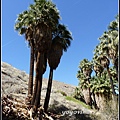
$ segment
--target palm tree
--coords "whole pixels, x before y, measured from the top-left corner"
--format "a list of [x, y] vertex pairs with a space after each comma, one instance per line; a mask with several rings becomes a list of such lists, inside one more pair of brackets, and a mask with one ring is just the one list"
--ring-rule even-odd
[[[83, 59], [80, 63], [79, 67], [81, 71], [82, 72], [77, 72], [80, 74], [77, 76], [80, 80], [81, 87], [85, 87], [83, 89], [83, 93], [86, 103], [87, 105], [88, 103], [91, 107], [92, 103], [92, 101], [90, 89], [89, 83], [90, 85], [90, 81], [92, 70], [92, 63], [87, 60], [88, 59]], [[81, 81], [83, 78], [83, 82]]]
[[102, 50], [105, 54], [106, 52], [106, 55], [112, 62], [116, 69], [117, 75], [118, 73], [118, 55], [119, 57], [118, 52], [118, 42], [119, 42], [118, 38], [118, 34], [119, 26], [118, 27], [119, 16], [117, 15], [115, 20], [111, 22], [110, 23], [108, 27], [108, 31], [105, 31], [101, 37], [99, 38], [100, 42], [100, 44], [104, 44], [102, 46]]
[[84, 59], [80, 62], [80, 66], [79, 67], [82, 71], [85, 76], [89, 78], [91, 77], [92, 69], [92, 63], [87, 60], [88, 59]]
[[100, 43], [103, 43], [102, 48], [102, 50], [106, 55], [112, 62], [116, 69], [117, 74], [118, 72], [118, 31], [114, 30], [110, 30], [107, 32], [103, 32], [105, 33], [101, 36], [103, 37], [98, 38], [103, 42]]
[[[112, 78], [110, 73], [109, 70], [110, 61], [107, 57], [107, 55], [105, 51], [104, 51], [106, 47], [105, 43], [106, 44], [105, 40], [106, 42], [106, 39], [100, 39], [102, 40], [96, 47], [94, 51], [95, 52], [94, 55], [94, 59], [95, 59], [97, 63], [99, 63], [102, 67], [107, 69], [109, 75], [111, 86], [113, 93], [114, 95], [115, 93], [115, 92]], [[105, 31], [104, 34], [106, 34]]]
[[[33, 34], [34, 32], [34, 39], [38, 40], [36, 41], [35, 42], [36, 48], [38, 52], [37, 54], [38, 58], [37, 61], [38, 59], [38, 67], [40, 67], [35, 69], [38, 69], [38, 74], [36, 74], [37, 76], [37, 78], [36, 78], [38, 82], [37, 88], [37, 92], [35, 91], [34, 93], [36, 97], [35, 100], [35, 104], [34, 102], [34, 98], [32, 102], [33, 103], [34, 103], [35, 107], [34, 105], [35, 110], [40, 103], [40, 100], [42, 84], [43, 67], [43, 63], [46, 61], [44, 57], [45, 57], [46, 52], [50, 49], [52, 41], [52, 32], [58, 23], [58, 21], [59, 17], [60, 19], [59, 14], [56, 8], [54, 7], [56, 7], [51, 1], [47, 1], [46, 3], [46, 1], [41, 5], [40, 1], [38, 4], [36, 1], [36, 4], [37, 8], [42, 9], [41, 10], [42, 15], [41, 19], [40, 19], [38, 24], [36, 25]], [[38, 9], [36, 9], [36, 10], [37, 11]]]
[[[30, 69], [29, 76], [28, 89], [28, 95], [26, 99], [27, 101], [26, 100], [27, 104], [30, 104], [31, 98], [33, 94], [33, 83], [34, 69], [34, 44], [33, 40], [31, 40], [31, 46], [30, 44], [31, 48], [30, 62]], [[28, 98], [28, 99], [27, 100], [27, 98]]]
[[119, 41], [118, 34], [119, 30], [118, 32], [119, 28], [118, 23], [119, 25], [118, 20], [119, 22], [119, 16], [117, 15], [115, 20], [111, 22], [109, 26], [108, 27], [108, 33], [112, 41], [111, 44], [111, 48], [113, 49], [109, 49], [108, 54], [109, 58], [113, 60], [112, 61], [116, 69], [117, 75], [118, 73], [118, 56], [119, 58], [118, 53], [118, 45]]
[[95, 108], [104, 109], [106, 104], [105, 102], [107, 98], [107, 101], [110, 100], [111, 96], [111, 91], [112, 93], [111, 89], [107, 73], [107, 71], [105, 71], [100, 75], [102, 76], [92, 76], [91, 79], [90, 88], [91, 86], [91, 92], [93, 93], [93, 97], [94, 103]]
[[97, 63], [99, 60], [100, 65], [104, 68], [106, 68], [109, 76], [111, 86], [113, 95], [113, 98], [115, 100], [116, 103], [116, 100], [114, 98], [116, 98], [115, 95], [115, 89], [114, 87], [112, 73], [111, 75], [109, 67], [111, 61], [116, 69], [117, 74], [118, 72], [118, 21], [116, 20], [114, 21], [112, 21], [108, 27], [108, 31], [105, 31], [101, 37], [99, 38], [100, 42], [96, 47], [95, 52], [94, 50], [97, 59]]
[[100, 62], [103, 68], [107, 68], [107, 70], [110, 80], [112, 90], [113, 94], [114, 96], [115, 94], [115, 92], [113, 82], [112, 77], [109, 70], [109, 66], [110, 62], [108, 58], [106, 56], [102, 56], [98, 59], [100, 59]]
[[86, 80], [86, 78], [82, 71], [80, 69], [77, 74], [77, 77], [79, 81], [80, 88], [84, 97], [85, 103], [89, 105], [90, 105], [91, 101], [90, 93], [89, 86], [90, 88], [89, 83], [87, 78]]
[[30, 62], [30, 70], [29, 75], [28, 90], [28, 95], [26, 99], [26, 103], [29, 104], [30, 104], [30, 100], [33, 92], [33, 80], [34, 66], [34, 53], [35, 49], [34, 46], [33, 33], [33, 29], [32, 25], [30, 21], [31, 19], [30, 15], [32, 15], [27, 11], [22, 12], [24, 13], [19, 14], [18, 18], [17, 19], [17, 23], [15, 25], [15, 29], [18, 30], [20, 35], [21, 35], [25, 34], [25, 38], [28, 42], [31, 49]]
[[[101, 78], [103, 73], [104, 75], [104, 68], [101, 66], [100, 61], [98, 56], [101, 54], [101, 46], [99, 43], [98, 47], [97, 45], [94, 51], [94, 54], [92, 62], [93, 64], [93, 70], [95, 71], [96, 75], [97, 76], [92, 76], [91, 81], [90, 85], [91, 83], [91, 92], [93, 96], [94, 106], [97, 110], [99, 107], [97, 106], [99, 106], [96, 100], [98, 97], [98, 93], [100, 92], [99, 89], [101, 88], [99, 88], [101, 84]], [[97, 96], [96, 94], [97, 92]]]
[[55, 70], [58, 66], [60, 62], [60, 60], [63, 54], [63, 49], [66, 53], [68, 47], [72, 44], [71, 43], [72, 37], [70, 32], [68, 31], [66, 26], [61, 24], [60, 25], [59, 23], [57, 27], [53, 33], [53, 38], [51, 48], [48, 53], [47, 59], [48, 57], [48, 63], [50, 67], [49, 79], [48, 84], [46, 95], [44, 105], [44, 109], [45, 113], [47, 111], [50, 97], [51, 90], [52, 84], [53, 74], [53, 70]]
[[[41, 89], [42, 85], [43, 65], [44, 67], [44, 57], [46, 53], [50, 48], [52, 41], [52, 30], [54, 30], [59, 21], [58, 21], [60, 17], [59, 14], [58, 10], [57, 10], [55, 5], [50, 1], [42, 0], [34, 0], [35, 3], [32, 5], [30, 5], [29, 10], [22, 12], [24, 13], [19, 14], [19, 17], [20, 15], [22, 19], [17, 19], [17, 22], [15, 26], [16, 30], [20, 31], [19, 32], [24, 34], [26, 29], [28, 29], [30, 25], [31, 27], [32, 25], [32, 37], [34, 41], [34, 45], [36, 60], [36, 77], [33, 98], [36, 98], [32, 100], [32, 106], [34, 103], [34, 108], [37, 109], [37, 108], [40, 103]], [[33, 83], [32, 80], [28, 83]], [[30, 85], [29, 87], [32, 85], [30, 84], [28, 85]]]
[[[34, 102], [34, 98], [32, 101], [35, 105], [35, 106], [39, 106], [37, 105], [40, 104], [40, 98], [41, 94], [40, 96], [41, 93], [42, 83], [43, 67], [44, 63], [43, 65], [44, 61], [44, 56], [47, 51], [47, 49], [49, 49], [48, 43], [50, 46], [51, 42], [51, 38], [52, 40], [50, 33], [51, 35], [51, 30], [48, 28], [50, 27], [48, 27], [42, 23], [43, 24], [38, 24], [35, 28], [35, 34], [34, 32], [35, 37], [34, 38], [38, 41], [35, 41], [35, 43], [37, 54], [36, 70], [36, 80], [38, 81], [37, 84], [38, 82], [37, 86], [35, 84], [35, 88], [36, 86], [37, 88], [37, 91], [34, 91], [34, 95], [32, 96], [36, 96], [35, 100], [35, 104]], [[50, 32], [45, 32], [45, 31], [49, 31]]]

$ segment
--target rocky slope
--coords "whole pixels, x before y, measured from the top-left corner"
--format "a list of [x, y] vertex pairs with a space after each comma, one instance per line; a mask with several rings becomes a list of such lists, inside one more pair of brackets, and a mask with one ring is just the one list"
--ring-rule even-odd
[[[53, 84], [52, 89], [50, 101], [49, 111], [53, 113], [61, 115], [62, 116], [58, 119], [61, 120], [98, 120], [102, 119], [103, 120], [107, 120], [107, 117], [103, 116], [101, 117], [100, 113], [95, 111], [95, 110], [85, 108], [85, 107], [80, 104], [76, 103], [77, 102], [70, 101], [66, 99], [66, 95], [69, 96], [71, 96], [72, 95], [74, 91], [76, 86], [72, 86], [58, 81], [53, 80]], [[11, 65], [4, 62], [2, 62], [1, 70], [2, 76], [2, 97], [8, 95], [12, 97], [12, 98], [16, 98], [22, 101], [24, 101], [27, 95], [28, 84], [28, 80], [29, 76], [23, 71], [21, 71], [15, 68]], [[47, 79], [43, 79], [42, 91], [41, 98], [41, 104], [43, 104], [46, 93], [47, 85]], [[113, 119], [111, 120], [115, 120], [117, 119]]]
[[[2, 62], [2, 72], [1, 70], [2, 74], [2, 94], [15, 96], [17, 97], [17, 95], [20, 99], [24, 99], [27, 96], [28, 82], [29, 77], [28, 74], [27, 74], [23, 71], [21, 71], [15, 68], [11, 65], [8, 64], [4, 62]], [[61, 92], [64, 92], [69, 96], [74, 92], [75, 86], [73, 86], [57, 81], [53, 80], [53, 82], [51, 94], [50, 104], [52, 104], [53, 101], [59, 99], [60, 102], [63, 99], [59, 96], [62, 96]], [[43, 100], [40, 102], [43, 102], [46, 94], [47, 84], [48, 80], [47, 79], [43, 79], [42, 92], [42, 96], [41, 100]]]

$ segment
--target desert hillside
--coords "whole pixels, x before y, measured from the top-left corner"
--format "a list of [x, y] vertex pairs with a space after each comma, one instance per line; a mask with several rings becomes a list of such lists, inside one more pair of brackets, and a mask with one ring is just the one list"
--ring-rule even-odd
[[[50, 115], [57, 116], [55, 117], [51, 117], [54, 118], [56, 120], [102, 120], [108, 120], [106, 119], [113, 120], [117, 120], [117, 118], [111, 118], [110, 114], [109, 117], [95, 110], [88, 108], [84, 105], [71, 99], [71, 97], [74, 92], [76, 86], [69, 85], [55, 80], [53, 80], [53, 83], [51, 95], [49, 109]], [[2, 96], [2, 104], [4, 104], [4, 106], [3, 111], [8, 108], [7, 104], [5, 104], [5, 99], [8, 98], [14, 100], [16, 99], [20, 101], [24, 102], [27, 95], [28, 84], [28, 80], [29, 76], [23, 71], [19, 70], [15, 68], [11, 65], [7, 63], [3, 62], [2, 63], [1, 69], [2, 77], [2, 92], [1, 90]], [[47, 79], [43, 79], [42, 92], [41, 100], [41, 104], [43, 104], [46, 93], [47, 85]], [[4, 120], [11, 120], [16, 118], [11, 118], [9, 119], [10, 113], [8, 115], [4, 115], [8, 112], [3, 112], [3, 119]], [[7, 106], [5, 109], [5, 105]], [[19, 118], [17, 118], [17, 119], [21, 119]]]

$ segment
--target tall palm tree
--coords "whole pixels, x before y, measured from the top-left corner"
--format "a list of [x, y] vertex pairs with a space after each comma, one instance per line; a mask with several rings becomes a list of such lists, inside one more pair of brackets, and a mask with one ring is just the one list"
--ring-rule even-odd
[[97, 46], [96, 47], [94, 51], [94, 54], [92, 62], [93, 64], [93, 70], [94, 70], [96, 74], [95, 78], [94, 76], [92, 76], [91, 81], [90, 85], [91, 83], [91, 91], [93, 96], [94, 106], [96, 109], [99, 109], [98, 105], [99, 106], [97, 102], [99, 102], [95, 100], [98, 99], [95, 97], [99, 97], [95, 94], [97, 93], [98, 95], [99, 92], [101, 81], [100, 82], [103, 72], [104, 72], [104, 68], [102, 67], [100, 63], [98, 55], [99, 56], [101, 52], [101, 46], [99, 45]]
[[116, 69], [117, 75], [118, 73], [118, 59], [119, 55], [118, 54], [118, 48], [119, 38], [118, 37], [119, 27], [118, 23], [119, 25], [118, 20], [119, 22], [119, 16], [117, 15], [115, 20], [111, 22], [109, 26], [108, 27], [108, 33], [112, 41], [111, 44], [111, 48], [113, 49], [109, 49], [108, 54], [109, 58], [113, 60], [112, 61]]
[[112, 90], [113, 94], [114, 95], [115, 95], [115, 91], [113, 82], [112, 77], [110, 73], [109, 66], [110, 62], [108, 58], [105, 56], [100, 56], [99, 60], [100, 58], [100, 62], [102, 66], [102, 67], [107, 68], [107, 70], [110, 80]]
[[31, 51], [30, 62], [30, 70], [29, 77], [28, 90], [28, 95], [32, 95], [33, 91], [32, 87], [33, 89], [33, 81], [34, 67], [34, 41], [32, 40], [30, 40]]
[[[110, 60], [109, 60], [105, 51], [106, 47], [107, 46], [109, 46], [105, 44], [107, 44], [111, 41], [110, 40], [109, 38], [107, 42], [106, 41], [106, 35], [105, 37], [106, 32], [104, 32], [103, 36], [98, 39], [102, 40], [100, 42], [96, 47], [94, 51], [94, 56], [98, 63], [105, 69], [106, 68], [108, 72], [110, 80], [111, 86], [113, 93], [114, 95], [115, 93], [113, 82], [111, 75], [109, 71]], [[104, 36], [105, 39], [103, 39]]]
[[105, 31], [101, 37], [99, 38], [100, 42], [101, 45], [103, 43], [104, 45], [102, 46], [102, 50], [105, 54], [106, 52], [106, 55], [112, 62], [116, 69], [117, 74], [118, 72], [118, 55], [119, 57], [118, 52], [118, 41], [119, 43], [118, 34], [119, 27], [118, 23], [119, 19], [119, 15], [117, 15], [115, 20], [111, 22], [110, 23], [108, 27], [108, 31]]
[[15, 30], [19, 31], [20, 36], [21, 35], [25, 34], [25, 38], [28, 42], [29, 45], [31, 49], [30, 53], [31, 51], [30, 58], [30, 70], [29, 75], [28, 90], [28, 95], [26, 99], [26, 103], [29, 104], [30, 104], [30, 99], [32, 95], [33, 91], [33, 81], [34, 65], [34, 52], [35, 50], [33, 36], [33, 27], [31, 21], [31, 15], [33, 14], [27, 11], [25, 11], [21, 13], [18, 15], [17, 21], [15, 25]]
[[35, 82], [39, 84], [35, 86], [38, 88], [36, 89], [38, 90], [34, 92], [34, 97], [35, 95], [35, 102], [33, 98], [32, 103], [34, 103], [34, 108], [36, 109], [40, 103], [41, 92], [42, 84], [42, 76], [44, 72], [43, 71], [43, 65], [46, 60], [45, 61], [45, 56], [46, 52], [50, 49], [52, 41], [52, 32], [56, 26], [57, 23], [58, 25], [58, 21], [60, 17], [55, 5], [50, 1], [44, 1], [42, 5], [41, 3], [37, 1], [36, 4], [37, 7], [36, 8], [35, 6], [36, 10], [37, 13], [40, 8], [41, 10], [41, 18], [37, 21], [39, 21], [37, 25], [35, 27], [33, 34], [34, 34], [34, 38], [36, 41], [35, 40], [36, 50], [38, 51], [37, 55], [38, 59], [37, 58], [38, 62], [38, 68], [35, 69], [38, 69], [38, 73], [36, 78], [38, 82]]
[[68, 31], [66, 26], [61, 24], [60, 25], [59, 23], [57, 27], [53, 33], [53, 38], [51, 48], [48, 53], [47, 59], [48, 57], [48, 63], [50, 67], [49, 79], [48, 84], [46, 95], [44, 105], [44, 109], [46, 113], [48, 108], [50, 96], [52, 84], [53, 74], [53, 70], [55, 70], [58, 66], [60, 62], [60, 60], [63, 54], [63, 49], [66, 53], [68, 47], [72, 44], [71, 43], [72, 37], [70, 32]]
[[85, 103], [89, 105], [91, 104], [91, 100], [89, 86], [90, 88], [89, 84], [90, 85], [88, 81], [88, 79], [86, 79], [86, 77], [80, 69], [77, 74], [77, 77], [79, 81], [80, 88], [84, 97]]
[[[32, 100], [32, 105], [34, 105], [34, 108], [37, 109], [37, 108], [40, 103], [41, 89], [42, 85], [43, 65], [44, 67], [44, 55], [50, 48], [52, 41], [52, 32], [58, 23], [60, 18], [58, 10], [56, 8], [55, 3], [54, 5], [51, 1], [41, 0], [34, 0], [34, 4], [32, 5], [30, 5], [29, 10], [22, 12], [24, 13], [19, 14], [19, 16], [17, 20], [17, 22], [15, 26], [16, 30], [20, 31], [19, 32], [24, 34], [26, 29], [28, 29], [30, 25], [31, 27], [32, 25], [32, 37], [34, 42], [36, 61], [36, 80], [34, 89], [36, 90], [33, 95], [35, 99]], [[28, 83], [33, 83], [32, 80]], [[31, 87], [31, 84], [29, 84], [29, 87]], [[21, 19], [20, 18], [19, 20], [20, 16], [22, 16]]]
[[109, 76], [111, 87], [113, 95], [113, 101], [114, 99], [116, 103], [116, 101], [115, 90], [113, 82], [113, 78], [110, 72], [109, 66], [111, 61], [116, 69], [117, 74], [118, 72], [118, 25], [117, 21], [113, 21], [113, 23], [112, 21], [108, 27], [108, 31], [105, 31], [101, 37], [99, 38], [100, 42], [96, 47], [95, 51], [94, 51], [98, 60], [96, 61], [99, 61], [100, 65], [104, 68], [106, 68]]
[[[34, 32], [35, 37], [34, 38], [38, 41], [35, 41], [35, 43], [37, 54], [36, 70], [36, 80], [38, 81], [37, 84], [38, 82], [37, 86], [34, 87], [37, 87], [37, 91], [34, 91], [34, 95], [32, 96], [36, 96], [35, 100], [35, 104], [34, 102], [34, 98], [32, 101], [35, 105], [35, 107], [39, 105], [37, 104], [40, 104], [40, 99], [41, 93], [42, 83], [43, 67], [44, 59], [44, 55], [47, 51], [49, 48], [48, 43], [50, 46], [51, 42], [52, 37], [51, 39], [51, 37], [52, 33], [51, 35], [51, 30], [48, 28], [50, 27], [48, 27], [42, 23], [43, 24], [38, 24], [35, 28], [35, 34]], [[50, 32], [45, 32], [45, 31], [49, 31]]]
[[[81, 78], [84, 74], [84, 78], [83, 85], [84, 83], [83, 87], [84, 86], [83, 92], [84, 98], [87, 100], [85, 100], [88, 105], [89, 103], [90, 107], [92, 105], [92, 101], [90, 89], [89, 83], [90, 85], [90, 81], [92, 70], [92, 62], [89, 62], [88, 59], [83, 59], [80, 63], [79, 67], [83, 75], [81, 77], [80, 75], [80, 80], [81, 82]], [[79, 83], [82, 84], [82, 82]], [[86, 97], [87, 95], [87, 99]]]
[[105, 34], [101, 35], [103, 36], [99, 38], [102, 42], [101, 43], [105, 44], [103, 45], [102, 46], [102, 50], [105, 54], [106, 52], [106, 55], [112, 62], [116, 69], [117, 74], [118, 72], [118, 31], [114, 30], [110, 30], [106, 32], [103, 33]]

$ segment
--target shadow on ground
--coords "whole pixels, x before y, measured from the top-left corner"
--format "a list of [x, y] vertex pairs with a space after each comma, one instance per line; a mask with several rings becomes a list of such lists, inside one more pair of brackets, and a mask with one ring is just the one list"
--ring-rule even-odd
[[61, 104], [57, 101], [54, 100], [54, 104], [53, 105], [49, 107], [48, 112], [51, 113], [58, 115], [59, 115], [59, 118], [56, 118], [52, 116], [55, 120], [97, 120], [97, 116], [95, 116], [88, 114], [84, 114], [82, 110], [78, 109], [76, 109], [72, 110]]

